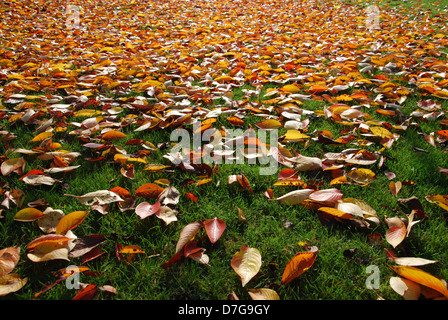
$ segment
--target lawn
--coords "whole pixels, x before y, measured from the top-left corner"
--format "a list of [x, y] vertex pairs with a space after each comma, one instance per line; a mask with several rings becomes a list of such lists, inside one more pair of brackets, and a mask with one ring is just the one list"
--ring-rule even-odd
[[[128, 0], [102, 1], [71, 1], [71, 8], [57, 1], [9, 1], [0, 3], [0, 178], [0, 300], [59, 300], [82, 299], [120, 300], [199, 300], [254, 299], [309, 300], [446, 299], [448, 214], [447, 103], [448, 95], [448, 35], [446, 29], [448, 1], [238, 1], [150, 1]], [[191, 137], [183, 165], [176, 162], [176, 132]], [[229, 149], [239, 160], [221, 157], [223, 143], [242, 136], [245, 143]], [[366, 9], [373, 4], [378, 5], [378, 28], [371, 29], [366, 22]], [[201, 151], [213, 149], [216, 157], [208, 163], [195, 148], [197, 133], [202, 132]], [[306, 195], [298, 201], [282, 201], [290, 194]], [[275, 169], [267, 175], [263, 170], [268, 165]], [[206, 139], [205, 133], [212, 133], [216, 140]], [[69, 266], [80, 272], [67, 273]]]

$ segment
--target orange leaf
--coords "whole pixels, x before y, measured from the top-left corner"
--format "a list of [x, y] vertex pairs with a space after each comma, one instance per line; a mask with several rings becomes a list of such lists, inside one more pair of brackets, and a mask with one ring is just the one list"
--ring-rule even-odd
[[130, 197], [130, 192], [122, 187], [117, 186], [113, 188], [109, 190], [109, 191], [113, 192], [117, 194], [122, 198], [124, 199]]
[[70, 230], [72, 230], [78, 226], [85, 218], [88, 214], [88, 212], [86, 211], [74, 211], [62, 217], [57, 226], [56, 227], [56, 234], [65, 234]]
[[274, 119], [267, 119], [269, 120], [264, 120], [255, 124], [255, 125], [257, 128], [266, 130], [277, 129], [281, 127], [282, 125], [283, 124], [279, 121]]
[[389, 186], [389, 188], [391, 192], [394, 196], [397, 196], [398, 192], [400, 191], [402, 187], [402, 184], [399, 180], [398, 182], [390, 181]]
[[243, 188], [248, 190], [252, 195], [253, 193], [253, 191], [249, 182], [247, 178], [242, 174], [238, 175], [237, 176], [237, 180], [239, 183]]
[[101, 138], [104, 140], [117, 140], [122, 139], [126, 137], [126, 134], [122, 133], [121, 131], [115, 130], [110, 130], [103, 134]]
[[42, 244], [47, 243], [67, 243], [72, 240], [72, 239], [59, 234], [49, 234], [37, 238], [33, 240], [27, 245], [26, 250], [28, 251], [32, 251], [37, 247]]
[[129, 246], [122, 247], [119, 251], [119, 253], [124, 254], [126, 254], [145, 253], [139, 246], [135, 245], [127, 245]]
[[317, 256], [318, 251], [310, 251], [308, 252], [300, 252], [295, 255], [288, 263], [285, 268], [282, 278], [281, 283], [285, 284], [289, 283], [295, 279], [306, 271], [311, 268], [314, 263]]
[[191, 200], [192, 202], [196, 203], [198, 199], [198, 197], [194, 194], [190, 192], [188, 192], [185, 194], [187, 198]]
[[140, 187], [135, 191], [135, 194], [140, 197], [151, 198], [157, 198], [159, 195], [164, 189], [158, 185], [153, 183], [147, 183]]
[[237, 126], [243, 126], [245, 123], [245, 121], [235, 116], [231, 116], [233, 117], [229, 117], [225, 119], [230, 122], [232, 125]]
[[435, 134], [439, 134], [438, 135], [448, 139], [448, 130], [439, 130], [441, 131], [436, 131]]
[[89, 284], [83, 289], [75, 295], [76, 296], [71, 299], [74, 300], [89, 300], [93, 299], [96, 294], [98, 290], [98, 288], [96, 284]]
[[401, 276], [409, 280], [413, 281], [422, 285], [433, 289], [441, 293], [448, 298], [448, 290], [445, 284], [441, 280], [426, 272], [418, 268], [410, 266], [388, 266], [393, 270]]

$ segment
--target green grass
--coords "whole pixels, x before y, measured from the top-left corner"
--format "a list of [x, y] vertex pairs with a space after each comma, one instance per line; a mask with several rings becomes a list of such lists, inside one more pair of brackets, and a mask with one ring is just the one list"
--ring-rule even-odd
[[[365, 287], [366, 267], [372, 263], [381, 269], [381, 288], [377, 290], [381, 297], [394, 299], [398, 297], [388, 286], [388, 278], [394, 274], [388, 269], [384, 249], [388, 244], [369, 244], [367, 234], [374, 232], [384, 235], [387, 227], [383, 224], [373, 230], [359, 230], [343, 224], [322, 224], [314, 212], [300, 206], [283, 206], [274, 201], [268, 201], [262, 193], [276, 183], [276, 176], [260, 176], [256, 165], [221, 165], [218, 175], [213, 176], [213, 182], [207, 185], [178, 187], [183, 196], [188, 190], [200, 196], [197, 204], [180, 197], [178, 222], [165, 226], [163, 222], [153, 217], [141, 220], [131, 211], [122, 213], [114, 206], [106, 216], [93, 211], [75, 231], [76, 236], [95, 234], [105, 235], [108, 240], [102, 248], [108, 253], [86, 265], [101, 273], [93, 278], [81, 274], [81, 281], [103, 285], [110, 284], [119, 290], [116, 298], [129, 300], [150, 299], [223, 299], [233, 290], [241, 298], [249, 298], [246, 289], [241, 287], [240, 280], [230, 267], [230, 262], [235, 252], [243, 245], [259, 248], [263, 259], [261, 270], [249, 283], [250, 288], [273, 287], [283, 299], [376, 299], [375, 293]], [[387, 188], [388, 180], [381, 172], [385, 169], [397, 173], [397, 180], [412, 180], [416, 185], [403, 187], [398, 197], [407, 198], [415, 196], [422, 200], [428, 194], [445, 192], [446, 177], [438, 173], [438, 166], [447, 167], [448, 163], [444, 152], [428, 145], [419, 131], [432, 132], [438, 127], [435, 123], [421, 122], [419, 127], [407, 129], [392, 148], [383, 153], [387, 158], [383, 170], [372, 169], [377, 172], [377, 180], [368, 186], [340, 185], [344, 196], [362, 199], [376, 209], [381, 218], [396, 215], [390, 208], [402, 210]], [[118, 175], [119, 166], [108, 163], [89, 163], [78, 158], [74, 164], [82, 164], [82, 170], [60, 175], [66, 185], [44, 186], [32, 188], [19, 183], [13, 175], [4, 178], [10, 187], [22, 188], [25, 193], [25, 203], [42, 198], [51, 206], [67, 213], [85, 208], [74, 199], [63, 194], [79, 195], [92, 191], [121, 186], [133, 192], [142, 184], [166, 177], [176, 186], [183, 180], [196, 177], [178, 170], [172, 173], [149, 173], [137, 169], [134, 181]], [[224, 236], [213, 246], [204, 241], [211, 267], [199, 264], [189, 259], [175, 265], [167, 272], [159, 266], [173, 255], [180, 229], [190, 222], [216, 217], [226, 221], [227, 227]], [[397, 249], [401, 254], [437, 259], [442, 266], [448, 259], [442, 234], [446, 234], [447, 226], [440, 208], [422, 201], [429, 218], [414, 226], [411, 236]], [[23, 290], [7, 296], [3, 299], [29, 299], [45, 284], [55, 280], [51, 273], [66, 266], [67, 262], [55, 261], [33, 264], [22, 258], [15, 272], [29, 277], [30, 282]], [[291, 285], [282, 287], [280, 280], [285, 265], [297, 252], [305, 250], [302, 243], [317, 246], [320, 252], [314, 266]], [[14, 212], [13, 208], [4, 212], [5, 218], [0, 225], [2, 234], [9, 235], [2, 238], [1, 247], [20, 243], [23, 249], [27, 241], [40, 235], [35, 223], [22, 223], [13, 221]], [[145, 250], [146, 255], [139, 255], [129, 264], [118, 261], [113, 254], [115, 241], [124, 245], [137, 244]], [[236, 185], [227, 185], [228, 174], [244, 173], [254, 189], [253, 197]], [[127, 129], [128, 138], [143, 138], [155, 144], [166, 141], [167, 132], [157, 131], [135, 133]], [[74, 293], [60, 284], [36, 299], [69, 299]], [[306, 155], [342, 150], [346, 147], [313, 144], [301, 152]], [[310, 131], [328, 129], [336, 134], [341, 128], [319, 117], [313, 121]], [[32, 129], [25, 127], [15, 145], [31, 149]], [[82, 152], [82, 144], [74, 139], [66, 142], [64, 149]], [[27, 169], [46, 164], [31, 157], [27, 157]], [[289, 187], [273, 187], [276, 197], [294, 189]], [[161, 161], [162, 152], [156, 150], [147, 160]], [[322, 107], [322, 102], [305, 102], [305, 107], [312, 109]], [[238, 222], [237, 207], [243, 210], [247, 223]], [[434, 271], [441, 277], [448, 277], [447, 270], [433, 266]], [[344, 258], [344, 250], [356, 249], [354, 259]], [[410, 100], [404, 110], [410, 113], [416, 100]], [[318, 175], [327, 187], [331, 178], [325, 175]], [[315, 179], [314, 175], [303, 172], [302, 179]], [[253, 124], [261, 119], [255, 116], [247, 119]], [[133, 148], [119, 141], [130, 153]], [[9, 131], [12, 127], [4, 121], [3, 126]], [[415, 151], [415, 147], [427, 150], [427, 153]], [[79, 257], [69, 263], [79, 264]], [[285, 222], [292, 223], [292, 227], [285, 227]], [[58, 133], [55, 140], [64, 136]], [[300, 151], [300, 145], [293, 146]]]

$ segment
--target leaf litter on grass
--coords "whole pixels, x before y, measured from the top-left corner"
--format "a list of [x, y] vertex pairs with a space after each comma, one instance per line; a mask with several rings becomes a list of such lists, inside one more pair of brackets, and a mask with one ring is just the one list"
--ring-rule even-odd
[[[276, 200], [284, 207], [301, 205], [318, 215], [321, 222], [353, 225], [362, 230], [370, 230], [384, 221], [366, 201], [344, 195], [339, 188], [343, 185], [388, 190], [396, 197], [406, 189], [405, 181], [392, 181], [378, 186], [382, 174], [393, 180], [400, 174], [388, 171], [389, 152], [408, 130], [417, 130], [429, 147], [446, 153], [448, 84], [446, 50], [448, 36], [442, 27], [446, 14], [432, 16], [416, 10], [405, 14], [392, 8], [381, 11], [381, 23], [373, 29], [367, 25], [365, 8], [336, 1], [133, 1], [118, 0], [108, 2], [71, 1], [70, 11], [55, 1], [11, 1], [0, 4], [2, 14], [0, 46], [0, 109], [2, 149], [1, 172], [5, 179], [0, 188], [2, 211], [16, 211], [16, 223], [46, 220], [48, 234], [27, 241], [32, 245], [27, 256], [33, 261], [60, 259], [68, 260], [77, 238], [74, 232], [91, 210], [106, 215], [117, 206], [122, 211], [132, 211], [142, 219], [154, 214], [169, 224], [178, 221], [179, 190], [169, 182], [171, 172], [187, 172], [198, 178], [183, 182], [183, 186], [195, 185], [199, 188], [215, 182], [213, 178], [225, 164], [206, 165], [204, 150], [215, 151], [214, 160], [235, 156], [233, 150], [217, 148], [231, 145], [240, 137], [226, 137], [229, 130], [239, 126], [251, 133], [257, 129], [283, 132], [274, 146], [250, 136], [243, 155], [247, 160], [270, 156], [281, 169], [279, 181], [262, 193], [270, 200]], [[89, 162], [115, 166], [117, 177], [124, 177], [131, 185], [137, 174], [144, 171], [166, 174], [167, 179], [134, 185], [135, 193], [121, 186], [108, 190], [85, 189], [85, 194], [63, 194], [79, 199], [79, 210], [50, 219], [45, 209], [58, 210], [44, 203], [39, 209], [23, 208], [24, 194], [42, 186], [61, 185], [73, 175], [87, 167]], [[214, 234], [211, 239], [214, 245], [224, 232], [225, 220], [215, 219], [185, 223], [174, 257], [160, 266], [167, 268], [185, 256], [209, 265], [209, 258], [195, 236], [203, 226]], [[170, 140], [159, 144], [151, 140], [151, 133], [192, 127], [195, 133], [213, 132], [214, 139], [182, 154], [170, 152]], [[389, 245], [396, 248], [411, 235], [411, 226], [425, 218], [412, 211], [384, 219], [389, 228], [383, 233]], [[285, 265], [288, 283], [313, 265], [317, 252], [299, 253]], [[2, 293], [18, 291], [26, 281], [11, 272], [16, 262], [3, 253], [0, 260], [8, 265], [0, 279]], [[414, 281], [434, 289], [446, 297], [446, 288], [425, 274], [422, 282], [419, 272], [393, 267], [409, 284]], [[247, 197], [254, 197], [257, 182], [241, 174], [228, 176], [229, 186], [236, 180]], [[446, 209], [448, 203], [446, 194], [427, 194], [426, 201]], [[97, 295], [97, 285], [83, 284], [84, 290], [73, 298], [91, 298]], [[123, 258], [123, 245], [117, 241], [115, 253], [118, 259], [130, 264], [136, 255]], [[68, 137], [82, 143], [79, 150], [64, 150]], [[309, 256], [313, 259], [303, 268], [291, 267], [299, 257]], [[333, 129], [312, 130], [308, 128], [314, 121], [323, 121]], [[242, 285], [246, 284], [263, 265], [256, 265]], [[29, 141], [22, 141], [21, 128], [31, 131]], [[314, 146], [326, 151], [322, 153], [307, 154], [307, 149]], [[431, 132], [424, 132], [419, 123], [433, 123]], [[309, 172], [320, 174], [325, 178], [320, 182], [310, 178]], [[186, 197], [196, 204], [199, 197], [189, 190]], [[153, 153], [163, 153], [163, 160], [152, 161]], [[445, 174], [447, 162], [439, 164], [439, 174]], [[294, 190], [285, 193], [278, 186], [293, 186]], [[321, 103], [322, 108], [308, 108], [312, 101]], [[275, 292], [260, 297], [279, 297]], [[42, 165], [36, 166], [31, 159], [38, 159]], [[255, 288], [247, 291], [253, 297]], [[258, 148], [253, 154], [250, 146]], [[320, 248], [319, 257], [326, 251]], [[251, 126], [250, 118], [257, 119]], [[232, 99], [238, 90], [238, 99]]]

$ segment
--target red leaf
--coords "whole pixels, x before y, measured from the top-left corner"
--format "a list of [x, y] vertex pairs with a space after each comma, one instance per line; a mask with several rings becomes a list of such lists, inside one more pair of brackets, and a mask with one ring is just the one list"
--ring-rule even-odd
[[225, 229], [226, 225], [224, 221], [219, 219], [215, 217], [216, 218], [210, 219], [208, 219], [204, 221], [203, 222], [206, 232], [212, 244], [213, 244], [219, 240]]
[[72, 298], [72, 300], [89, 300], [93, 299], [98, 290], [98, 289], [97, 285], [93, 284], [90, 284], [88, 285], [78, 293], [77, 293], [75, 297]]

